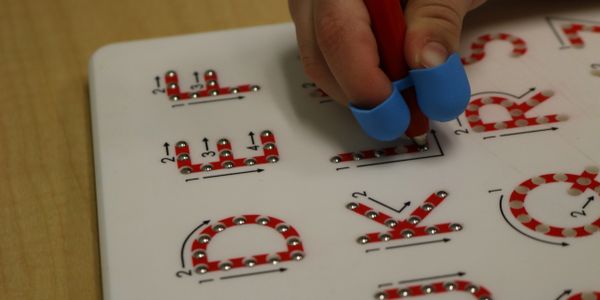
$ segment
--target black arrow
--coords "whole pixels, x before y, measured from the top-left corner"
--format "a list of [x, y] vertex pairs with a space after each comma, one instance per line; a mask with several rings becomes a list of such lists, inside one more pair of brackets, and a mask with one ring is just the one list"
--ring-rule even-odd
[[560, 42], [561, 46], [565, 46], [565, 44], [559, 33], [555, 27], [552, 22], [554, 18], [550, 17], [546, 17], [546, 21], [553, 32], [555, 36], [558, 40]]
[[560, 242], [562, 243], [548, 241], [537, 238], [529, 235], [525, 233], [520, 230], [509, 221], [504, 212], [502, 203], [503, 201], [504, 195], [500, 196], [499, 204], [499, 208], [502, 216], [508, 225], [521, 234], [533, 240], [544, 243], [552, 245], [555, 245], [564, 247], [569, 246], [569, 244], [565, 242]]
[[501, 134], [500, 136], [502, 137], [518, 135], [525, 134], [542, 132], [547, 131], [555, 131], [559, 129], [560, 128], [554, 127], [549, 128], [536, 130], [526, 131], [513, 133], [505, 134]]
[[186, 244], [189, 239], [193, 234], [195, 232], [200, 228], [210, 223], [210, 220], [205, 220], [192, 231], [188, 234], [182, 245], [180, 253], [181, 257], [181, 262], [182, 268], [185, 268], [184, 249]]
[[211, 282], [215, 279], [204, 279], [206, 280], [202, 280], [198, 281], [198, 284], [200, 284], [208, 282]]
[[203, 104], [215, 102], [225, 101], [230, 100], [241, 100], [245, 98], [244, 96], [235, 96], [237, 97], [219, 98], [220, 99], [205, 100], [190, 102], [187, 103], [188, 105]]
[[444, 156], [444, 153], [442, 148], [440, 144], [435, 130], [431, 130], [431, 133], [433, 136], [437, 146], [438, 146], [439, 151], [440, 149], [441, 156]]
[[251, 131], [248, 135], [250, 136], [252, 146], [248, 146], [247, 148], [249, 149], [256, 150], [254, 151], [258, 150], [258, 147], [255, 142], [254, 136], [255, 136], [254, 132]]
[[455, 277], [457, 276], [461, 277], [467, 274], [464, 272], [456, 272], [458, 273], [447, 274], [434, 276], [421, 278], [412, 279], [400, 281], [399, 280], [398, 284], [404, 284], [423, 281], [440, 279], [445, 278]]
[[556, 300], [559, 300], [564, 297], [570, 294], [573, 291], [570, 289], [566, 290], [564, 290], [562, 294], [557, 297]]
[[156, 81], [157, 88], [158, 88], [162, 87], [160, 85], [160, 77], [158, 76], [155, 77], [155, 83]]
[[254, 135], [256, 135], [251, 131], [248, 135], [250, 136], [251, 140], [251, 144], [254, 145], [255, 145]]
[[442, 148], [437, 137], [435, 130], [431, 130], [431, 134], [433, 135], [435, 142], [438, 147], [440, 154], [433, 155], [429, 156], [419, 157], [404, 159], [396, 160], [381, 162], [367, 164], [359, 165], [356, 166], [357, 168], [373, 166], [388, 164], [402, 162], [432, 158], [445, 156]]
[[203, 140], [202, 140], [204, 143], [206, 151], [209, 151], [209, 147], [208, 142], [209, 141], [205, 136]]
[[536, 89], [537, 88], [533, 87], [531, 88], [523, 94], [516, 98], [521, 99], [522, 99], [522, 98], [536, 90]]
[[259, 173], [264, 171], [264, 169], [257, 169], [255, 170], [247, 171], [231, 173], [215, 175], [207, 176], [202, 177], [205, 179], [220, 177], [235, 175], [251, 173]]
[[200, 79], [199, 81], [199, 74], [196, 70], [194, 73], [193, 71], [193, 74], [195, 78], [196, 83], [199, 83]]
[[461, 122], [459, 117], [457, 117], [456, 120], [460, 128], [461, 127], [463, 126], [462, 123], [463, 122]]
[[502, 189], [491, 189], [493, 190], [488, 190], [488, 193], [492, 193], [502, 191]]
[[399, 209], [395, 209], [392, 207], [375, 199], [371, 197], [367, 197], [367, 199], [376, 203], [397, 213], [402, 213], [402, 211], [411, 205], [411, 202], [409, 201], [404, 203], [404, 205]]
[[581, 208], [585, 209], [593, 200], [594, 202], [594, 196], [590, 196], [592, 197], [589, 197], [587, 201], [583, 207]]
[[382, 288], [386, 287], [391, 286], [394, 284], [392, 283], [383, 283], [385, 284], [380, 284], [379, 283], [378, 288]]
[[286, 268], [279, 268], [279, 269], [263, 271], [258, 272], [241, 274], [235, 275], [226, 276], [219, 278], [222, 280], [237, 278], [250, 276], [267, 274], [272, 273], [280, 272], [281, 273], [285, 272], [288, 269]]
[[418, 246], [430, 244], [439, 243], [446, 243], [452, 240], [449, 238], [445, 238], [443, 239], [435, 240], [431, 241], [414, 243], [410, 244], [406, 244], [393, 246], [389, 246], [384, 249], [389, 250], [390, 250], [407, 247]]
[[164, 149], [165, 147], [166, 156], [169, 156], [169, 148], [170, 144], [167, 142], [166, 141], [163, 145]]

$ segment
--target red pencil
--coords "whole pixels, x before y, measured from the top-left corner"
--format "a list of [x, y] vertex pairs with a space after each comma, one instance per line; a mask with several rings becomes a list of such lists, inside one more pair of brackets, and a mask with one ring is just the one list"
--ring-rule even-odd
[[[406, 63], [404, 52], [406, 25], [400, 0], [364, 0], [370, 16], [372, 29], [376, 39], [380, 58], [380, 64], [382, 69], [391, 81], [396, 81], [407, 77], [409, 69]], [[429, 121], [419, 108], [416, 99], [415, 88], [411, 88], [401, 92], [410, 110], [411, 116], [411, 121], [405, 134], [420, 146], [427, 146], [427, 134], [429, 131]]]

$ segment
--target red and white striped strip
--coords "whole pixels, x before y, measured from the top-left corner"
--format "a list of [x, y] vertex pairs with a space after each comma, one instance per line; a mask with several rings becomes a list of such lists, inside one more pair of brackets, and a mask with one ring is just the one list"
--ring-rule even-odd
[[600, 25], [587, 25], [579, 23], [568, 23], [563, 26], [562, 29], [565, 35], [566, 35], [573, 47], [578, 48], [582, 48], [585, 46], [585, 42], [581, 37], [579, 33], [582, 32], [600, 33]]
[[[268, 264], [276, 264], [288, 261], [297, 261], [302, 260], [305, 256], [302, 242], [298, 231], [293, 227], [282, 220], [271, 216], [252, 215], [251, 214], [234, 217], [229, 217], [209, 225], [199, 234], [192, 244], [191, 248], [192, 262], [196, 273], [201, 274], [218, 271], [225, 271], [238, 268], [251, 267]], [[208, 246], [215, 236], [224, 231], [237, 227], [250, 225], [257, 225], [274, 230], [284, 239], [287, 249], [273, 254], [257, 254], [244, 257], [238, 257], [220, 260], [209, 260]]]
[[503, 41], [507, 41], [513, 44], [513, 49], [511, 53], [512, 57], [519, 57], [523, 55], [527, 52], [527, 46], [526, 42], [522, 39], [516, 36], [510, 34], [502, 33], [496, 34], [486, 34], [479, 37], [476, 41], [471, 44], [472, 53], [468, 56], [463, 57], [462, 61], [464, 65], [470, 65], [483, 60], [486, 54], [485, 47], [489, 42], [497, 40]]
[[351, 152], [341, 153], [331, 158], [330, 161], [333, 163], [340, 163], [352, 161], [356, 161], [387, 157], [405, 154], [412, 153], [416, 153], [421, 151], [417, 145], [402, 145], [395, 147], [389, 147], [381, 149], [371, 150], [364, 150], [356, 152]]
[[568, 300], [600, 300], [600, 292], [583, 292], [585, 293], [580, 293], [572, 296], [567, 299]]
[[233, 87], [220, 87], [217, 74], [214, 70], [209, 70], [204, 73], [204, 88], [197, 91], [182, 92], [180, 87], [178, 75], [175, 71], [170, 71], [166, 72], [164, 79], [166, 86], [166, 94], [170, 101], [177, 101], [223, 95], [243, 93], [260, 90], [259, 86], [255, 85], [246, 84]]
[[476, 285], [468, 281], [460, 280], [454, 280], [456, 281], [440, 282], [436, 282], [429, 284], [420, 284], [404, 287], [385, 290], [376, 294], [375, 295], [375, 299], [381, 300], [394, 299], [401, 299], [438, 294], [442, 294], [454, 292], [461, 292], [469, 294], [476, 300], [492, 300], [492, 294], [488, 289], [480, 285]]
[[[487, 132], [506, 129], [555, 123], [568, 120], [568, 116], [555, 114], [536, 117], [527, 117], [526, 113], [530, 110], [539, 105], [553, 96], [555, 92], [548, 90], [536, 94], [526, 101], [522, 103], [518, 104], [504, 97], [496, 96], [478, 98], [471, 101], [467, 107], [465, 112], [465, 116], [474, 132]], [[485, 123], [480, 114], [480, 109], [486, 105], [498, 105], [505, 108], [511, 116], [510, 120], [491, 123]]]
[[220, 139], [217, 143], [217, 153], [219, 160], [214, 162], [194, 164], [192, 161], [190, 148], [187, 142], [183, 141], [176, 143], [175, 148], [175, 154], [177, 162], [177, 166], [181, 173], [185, 175], [200, 172], [206, 172], [216, 170], [237, 168], [235, 167], [251, 166], [270, 163], [275, 163], [279, 161], [279, 154], [274, 135], [271, 131], [266, 130], [260, 133], [260, 138], [263, 155], [246, 158], [235, 158], [230, 141], [226, 139]]
[[427, 226], [423, 225], [419, 226], [427, 217], [431, 212], [443, 202], [447, 195], [445, 192], [439, 192], [430, 195], [426, 200], [411, 213], [407, 219], [397, 220], [386, 214], [375, 210], [365, 204], [359, 203], [348, 203], [347, 208], [360, 215], [389, 228], [389, 231], [368, 233], [358, 238], [358, 242], [362, 244], [382, 242], [426, 236], [449, 233], [462, 230], [462, 225], [455, 223], [445, 223]]
[[550, 225], [542, 222], [530, 215], [526, 207], [526, 202], [529, 192], [545, 184], [565, 182], [571, 184], [571, 187], [567, 190], [569, 195], [576, 196], [581, 194], [588, 189], [593, 191], [600, 196], [600, 183], [596, 180], [599, 170], [595, 167], [589, 167], [580, 175], [559, 173], [542, 175], [525, 181], [515, 188], [510, 197], [509, 205], [512, 215], [522, 224], [526, 227], [535, 232], [550, 236], [563, 238], [568, 237], [579, 237], [588, 236], [596, 232], [600, 231], [600, 217], [589, 224], [577, 227], [568, 228]]

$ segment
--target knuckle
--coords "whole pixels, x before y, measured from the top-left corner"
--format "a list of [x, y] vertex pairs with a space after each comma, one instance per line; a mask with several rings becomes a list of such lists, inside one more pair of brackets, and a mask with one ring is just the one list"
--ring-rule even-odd
[[447, 28], [458, 29], [462, 28], [462, 24], [464, 13], [463, 8], [452, 4], [452, 1], [435, 0], [437, 1], [418, 1], [417, 13], [420, 18], [432, 19], [435, 20], [443, 25]]

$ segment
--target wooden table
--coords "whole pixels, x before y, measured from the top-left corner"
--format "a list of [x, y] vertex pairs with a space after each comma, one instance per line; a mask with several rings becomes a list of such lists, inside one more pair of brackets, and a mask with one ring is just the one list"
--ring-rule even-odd
[[108, 43], [288, 21], [287, 0], [234, 0], [156, 1], [115, 0], [101, 1], [83, 0], [23, 1], [1, 0], [0, 5], [0, 299], [101, 299], [101, 288], [98, 243], [87, 68], [89, 59], [94, 50]]

